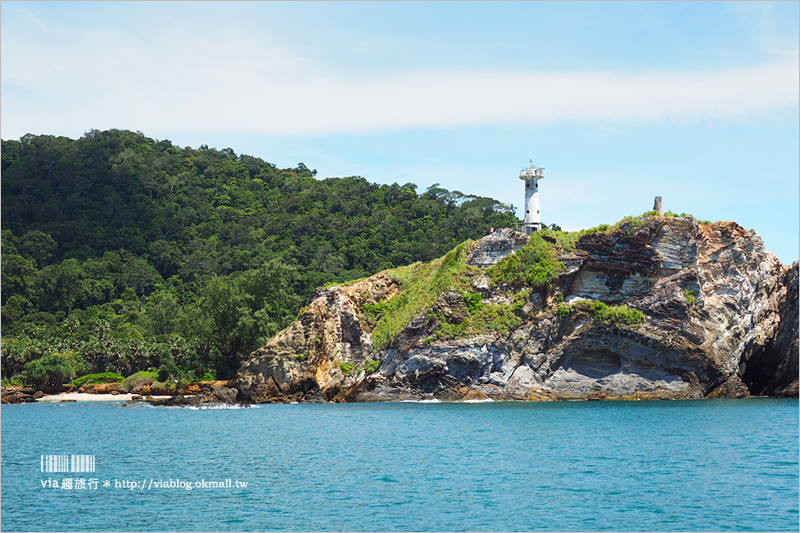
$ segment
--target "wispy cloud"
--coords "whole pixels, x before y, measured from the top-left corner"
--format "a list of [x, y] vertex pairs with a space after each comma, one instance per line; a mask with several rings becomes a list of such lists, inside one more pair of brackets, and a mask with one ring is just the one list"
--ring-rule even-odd
[[731, 11], [736, 14], [741, 26], [755, 45], [763, 51], [770, 55], [797, 61], [798, 48], [797, 37], [797, 22], [796, 17], [786, 17], [784, 12], [776, 13], [776, 2], [731, 2], [724, 5]]
[[[197, 36], [180, 27], [168, 35], [142, 35], [112, 27], [95, 27], [86, 30], [56, 27], [29, 19], [27, 24], [4, 28], [2, 59], [2, 135], [8, 139], [28, 132], [74, 134], [86, 129], [112, 127], [156, 131], [234, 132], [263, 134], [316, 135], [389, 131], [410, 128], [433, 128], [472, 125], [545, 124], [559, 121], [690, 122], [707, 120], [738, 121], [779, 116], [797, 112], [800, 72], [796, 57], [768, 64], [721, 70], [636, 72], [487, 70], [477, 69], [425, 70], [409, 68], [399, 73], [355, 77], [339, 75], [281, 47], [258, 39], [235, 35]], [[40, 31], [39, 39], [26, 38], [24, 32]]]
[[[562, 120], [669, 121], [693, 121], [709, 119], [736, 121], [796, 110], [799, 91], [797, 64], [788, 63], [716, 72], [692, 73], [672, 72], [634, 75], [588, 72], [494, 72], [410, 73], [402, 76], [362, 79], [309, 76], [276, 80], [262, 69], [240, 70], [234, 64], [212, 68], [207, 65], [185, 64], [177, 70], [142, 61], [138, 72], [119, 69], [85, 70], [79, 78], [75, 71], [50, 72], [48, 82], [52, 89], [48, 106], [37, 109], [4, 108], [3, 133], [35, 124], [47, 117], [48, 123], [125, 125], [152, 130], [234, 131], [267, 134], [325, 134], [337, 132], [367, 132], [416, 127], [444, 127], [477, 124], [549, 123]], [[61, 88], [71, 88], [72, 106], [58, 101]], [[11, 79], [25, 88], [27, 75]], [[42, 86], [30, 89], [42, 95]]]

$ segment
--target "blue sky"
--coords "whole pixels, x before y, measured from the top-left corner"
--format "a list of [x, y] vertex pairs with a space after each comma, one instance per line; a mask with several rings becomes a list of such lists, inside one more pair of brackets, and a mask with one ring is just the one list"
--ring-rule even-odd
[[127, 128], [182, 145], [230, 148], [288, 168], [302, 161], [322, 177], [359, 175], [377, 183], [417, 183], [420, 192], [432, 184], [494, 198], [521, 208], [524, 194], [518, 172], [530, 159], [546, 169], [540, 190], [543, 221], [574, 231], [651, 210], [654, 196], [663, 195], [665, 208], [711, 220], [733, 220], [762, 236], [766, 246], [786, 264], [798, 258], [800, 207], [800, 43], [798, 2], [319, 2], [3, 2], [0, 6], [2, 139], [18, 138], [26, 133], [80, 136], [89, 129]]

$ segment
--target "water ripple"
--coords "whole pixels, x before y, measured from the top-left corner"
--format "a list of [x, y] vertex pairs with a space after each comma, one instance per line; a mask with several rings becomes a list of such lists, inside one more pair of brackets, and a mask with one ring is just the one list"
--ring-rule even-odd
[[[798, 530], [798, 401], [761, 398], [741, 401], [564, 403], [395, 403], [328, 405], [267, 405], [244, 409], [116, 409], [113, 404], [69, 404], [59, 410], [45, 404], [3, 406], [2, 489], [2, 530], [79, 530], [356, 531], [384, 530], [479, 531], [589, 531]], [[126, 490], [111, 488], [88, 491], [41, 489], [40, 458], [44, 454], [95, 454], [99, 480], [247, 480], [247, 488]]]

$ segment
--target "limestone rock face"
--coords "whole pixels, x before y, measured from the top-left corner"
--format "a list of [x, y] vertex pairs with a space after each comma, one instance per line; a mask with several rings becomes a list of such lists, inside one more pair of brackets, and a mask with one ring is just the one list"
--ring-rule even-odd
[[318, 401], [332, 400], [341, 388], [354, 385], [356, 377], [347, 371], [348, 366], [363, 365], [372, 350], [371, 331], [362, 324], [357, 312], [367, 304], [375, 305], [400, 293], [400, 284], [382, 272], [374, 276], [348, 286], [317, 290], [309, 306], [291, 326], [279, 333], [242, 365], [237, 377], [236, 386], [240, 392], [240, 399], [256, 403], [287, 400]]
[[504, 257], [515, 252], [529, 242], [529, 237], [525, 234], [509, 228], [505, 228], [494, 231], [491, 235], [485, 237], [478, 242], [475, 248], [467, 257], [467, 264], [478, 267], [487, 267], [495, 264]]
[[787, 289], [787, 295], [779, 306], [779, 321], [777, 334], [768, 341], [763, 351], [755, 354], [748, 362], [743, 375], [745, 381], [751, 384], [750, 388], [753, 394], [789, 397], [798, 397], [798, 295], [798, 263], [796, 260], [791, 267], [787, 269], [784, 284]]
[[[318, 290], [308, 307], [294, 324], [274, 337], [242, 365], [235, 384], [242, 402], [322, 401], [370, 401], [437, 398], [443, 400], [515, 399], [528, 400], [587, 399], [741, 398], [756, 395], [798, 396], [798, 264], [785, 266], [763, 246], [761, 238], [731, 222], [700, 224], [691, 217], [676, 218], [659, 216], [633, 220], [610, 232], [584, 235], [571, 251], [560, 251], [559, 259], [566, 267], [550, 291], [529, 291], [528, 303], [517, 312], [523, 322], [505, 334], [484, 334], [451, 340], [435, 340], [427, 311], [415, 316], [386, 348], [373, 350], [370, 327], [363, 314], [364, 305], [375, 305], [401, 294], [402, 286], [384, 272], [345, 287]], [[471, 278], [485, 305], [513, 300], [522, 289], [491, 287], [484, 269], [527, 243], [526, 235], [502, 229], [476, 243], [466, 262], [476, 268]], [[583, 300], [625, 305], [644, 314], [644, 324], [604, 323], [594, 318], [589, 305], [557, 305], [562, 300], [567, 303]], [[466, 319], [459, 293], [452, 290], [441, 293], [430, 310], [457, 324]], [[377, 371], [367, 373], [369, 361], [381, 363]]]

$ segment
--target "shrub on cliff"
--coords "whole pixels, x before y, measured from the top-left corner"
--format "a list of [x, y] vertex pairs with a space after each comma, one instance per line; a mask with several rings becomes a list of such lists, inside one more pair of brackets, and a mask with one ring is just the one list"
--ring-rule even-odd
[[365, 320], [372, 328], [380, 318], [386, 311], [388, 305], [388, 301], [383, 301], [376, 304], [365, 304], [362, 308], [362, 313]]
[[375, 359], [370, 359], [366, 364], [364, 368], [365, 374], [369, 374], [373, 373], [379, 369], [382, 363], [382, 361]]
[[466, 292], [464, 295], [464, 299], [467, 305], [469, 313], [475, 313], [480, 310], [483, 306], [482, 301], [482, 296], [480, 293]]
[[559, 261], [553, 244], [545, 239], [544, 232], [536, 232], [531, 235], [528, 244], [514, 254], [505, 257], [488, 270], [493, 287], [504, 284], [512, 286], [526, 286], [537, 289], [545, 289], [551, 287], [560, 272], [564, 270], [564, 265]]
[[156, 380], [163, 383], [169, 379], [170, 373], [170, 369], [166, 365], [162, 365], [159, 369], [156, 374]]
[[355, 368], [353, 365], [348, 362], [343, 362], [339, 364], [339, 365], [343, 375], [344, 377], [350, 376], [353, 372]]
[[692, 308], [694, 304], [696, 299], [695, 296], [695, 291], [691, 290], [683, 290], [681, 291], [684, 296], [687, 307]]
[[562, 304], [558, 306], [557, 311], [558, 315], [563, 317], [568, 315], [572, 308], [592, 313], [594, 320], [603, 323], [613, 323], [624, 324], [634, 326], [642, 323], [646, 320], [644, 314], [639, 310], [630, 308], [626, 305], [611, 306], [599, 301], [579, 301], [571, 305]]
[[607, 323], [619, 323], [629, 325], [636, 325], [644, 322], [645, 318], [642, 312], [638, 310], [629, 308], [625, 305], [613, 306], [608, 306], [599, 302], [602, 305], [595, 312], [594, 317], [596, 321]]

